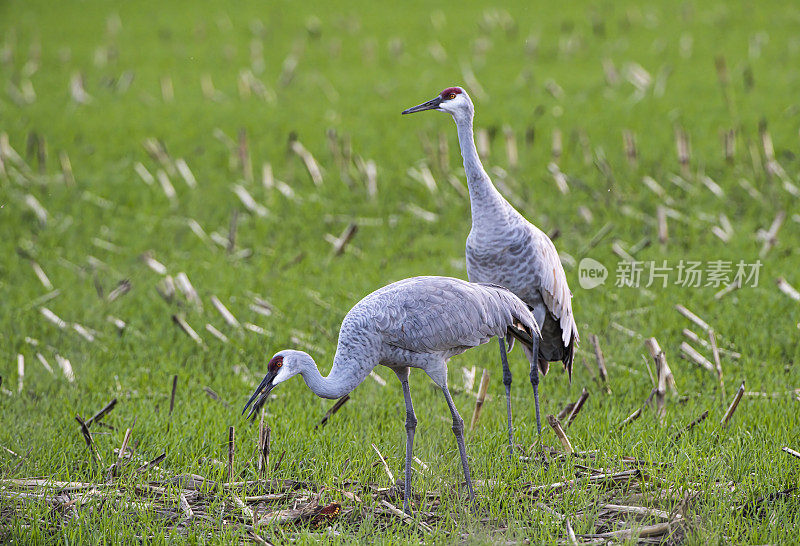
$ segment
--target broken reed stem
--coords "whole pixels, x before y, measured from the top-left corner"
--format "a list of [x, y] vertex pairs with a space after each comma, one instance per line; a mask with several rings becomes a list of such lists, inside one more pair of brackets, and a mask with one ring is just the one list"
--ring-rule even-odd
[[800, 459], [800, 452], [798, 452], [788, 447], [783, 447], [782, 450], [783, 451], [790, 455], [791, 455]]
[[206, 385], [203, 389], [206, 394], [212, 399], [221, 403], [226, 407], [230, 407], [230, 404], [221, 399], [221, 398], [214, 390], [207, 386]]
[[185, 493], [179, 493], [179, 506], [185, 517], [188, 520], [192, 518], [194, 514], [188, 501], [184, 494]]
[[612, 473], [593, 474], [587, 477], [580, 476], [573, 479], [564, 481], [547, 484], [531, 486], [528, 490], [528, 494], [539, 495], [540, 492], [555, 493], [559, 493], [570, 487], [580, 484], [614, 484], [625, 483], [637, 478], [649, 479], [648, 475], [638, 468]]
[[103, 469], [103, 464], [98, 450], [97, 449], [87, 423], [76, 413], [75, 419], [79, 424], [85, 441], [91, 452], [93, 461], [99, 468]]
[[228, 254], [232, 254], [235, 248], [238, 223], [239, 212], [237, 208], [234, 208], [231, 214], [231, 217], [229, 225], [229, 230], [227, 242], [227, 246], [226, 250]]
[[717, 345], [715, 333], [713, 330], [709, 330], [708, 335], [716, 371], [723, 399], [727, 398], [725, 388], [719, 350]]
[[565, 530], [567, 535], [568, 542], [572, 545], [576, 545], [579, 544], [574, 531], [568, 518], [564, 519]]
[[716, 373], [714, 365], [706, 359], [706, 358], [690, 345], [686, 342], [682, 342], [680, 348], [683, 357], [697, 364], [712, 373]]
[[69, 359], [62, 357], [60, 354], [56, 353], [55, 356], [57, 362], [67, 380], [72, 384], [75, 380], [74, 372]]
[[174, 281], [177, 287], [186, 299], [195, 306], [198, 310], [202, 310], [203, 306], [199, 295], [185, 272], [179, 272], [175, 277]]
[[230, 494], [233, 500], [237, 507], [241, 510], [245, 517], [252, 521], [254, 516], [252, 509], [248, 506], [235, 494]]
[[658, 389], [657, 387], [652, 389], [649, 395], [643, 405], [634, 412], [621, 423], [618, 428], [621, 429], [641, 416], [645, 408], [650, 404]]
[[685, 434], [692, 430], [695, 426], [702, 422], [708, 417], [709, 411], [705, 410], [702, 414], [691, 422], [684, 428], [674, 435], [673, 440], [677, 441]]
[[264, 446], [264, 412], [263, 407], [259, 414], [259, 427], [257, 447], [257, 454], [256, 468], [259, 475], [263, 476], [264, 472], [263, 463], [263, 459], [262, 455]]
[[173, 322], [178, 325], [181, 330], [187, 335], [198, 345], [205, 348], [205, 345], [203, 341], [193, 328], [187, 323], [183, 317], [177, 314], [173, 314], [172, 317]]
[[787, 282], [784, 277], [779, 277], [776, 281], [779, 290], [788, 296], [792, 299], [796, 301], [800, 301], [800, 292]]
[[90, 427], [93, 422], [98, 422], [115, 407], [118, 399], [114, 398], [105, 406], [89, 419], [85, 423], [87, 427]]
[[70, 159], [66, 151], [61, 151], [59, 154], [59, 160], [64, 178], [65, 184], [68, 186], [75, 186], [75, 180], [71, 163]]
[[669, 228], [667, 225], [667, 209], [666, 209], [660, 205], [656, 209], [656, 220], [658, 224], [658, 242], [662, 244], [662, 245], [666, 244], [669, 239]]
[[656, 360], [656, 373], [657, 377], [656, 394], [656, 412], [660, 422], [662, 425], [666, 412], [665, 405], [666, 383], [666, 372], [664, 368], [666, 362], [661, 351]]
[[626, 156], [629, 163], [632, 165], [636, 163], [637, 157], [636, 141], [634, 133], [627, 129], [623, 131], [623, 138]]
[[142, 465], [136, 469], [136, 473], [148, 470], [148, 469], [156, 466], [166, 458], [166, 452], [163, 453], [151, 461], [146, 463]]
[[378, 455], [385, 471], [389, 478], [389, 482], [392, 486], [395, 482], [395, 478], [384, 458], [374, 443], [371, 444]]
[[483, 369], [475, 407], [474, 410], [470, 425], [470, 430], [473, 430], [480, 416], [485, 400], [488, 389], [489, 379], [489, 372], [487, 369]]
[[[701, 338], [694, 332], [687, 328], [682, 329], [682, 333], [685, 337], [691, 341], [700, 345], [706, 349], [711, 350], [710, 343], [705, 340]], [[730, 350], [717, 347], [721, 355], [724, 354], [729, 358], [737, 360], [741, 358], [741, 353]]]
[[260, 451], [259, 455], [260, 467], [260, 472], [263, 479], [269, 467], [269, 459], [271, 439], [271, 429], [268, 425], [264, 428], [263, 424], [263, 412], [260, 431]]
[[171, 416], [173, 412], [178, 380], [178, 376], [177, 374], [173, 376], [171, 394], [170, 399], [169, 418], [171, 422]]
[[25, 370], [24, 355], [18, 353], [17, 358], [18, 382], [18, 394], [21, 394], [24, 389], [24, 376]]
[[233, 481], [233, 467], [234, 463], [235, 441], [235, 431], [234, 426], [229, 426], [228, 437], [228, 480], [229, 482]]
[[563, 148], [562, 141], [562, 134], [560, 128], [554, 128], [552, 135], [551, 155], [556, 161], [561, 157]]
[[315, 186], [320, 187], [323, 182], [323, 177], [321, 171], [317, 162], [311, 153], [292, 135], [290, 138], [290, 149], [301, 158]]
[[287, 451], [283, 450], [279, 456], [277, 461], [272, 470], [272, 472], [273, 476], [277, 472], [281, 465], [283, 459]]
[[608, 382], [608, 376], [604, 356], [600, 347], [598, 337], [594, 334], [590, 334], [589, 337], [594, 349], [597, 364], [599, 371], [600, 378], [603, 383], [606, 392], [610, 395], [611, 391]]
[[584, 367], [588, 373], [591, 377], [592, 381], [597, 382], [597, 378], [594, 372], [590, 366], [588, 364], [585, 358], [581, 357], [581, 362]]
[[671, 522], [657, 524], [618, 530], [592, 535], [595, 537], [602, 538], [615, 539], [621, 541], [629, 540], [636, 537], [659, 537], [671, 532]]
[[584, 248], [582, 248], [579, 254], [583, 255], [590, 250], [594, 248], [614, 229], [614, 223], [608, 222], [601, 227], [598, 231], [587, 244]]
[[574, 405], [568, 416], [566, 420], [566, 427], [569, 427], [582, 408], [584, 404], [589, 397], [589, 391], [583, 386], [580, 397]]
[[676, 127], [675, 130], [676, 148], [679, 161], [684, 172], [688, 172], [688, 167], [689, 165], [691, 152], [687, 134], [682, 127]]
[[675, 309], [682, 315], [686, 318], [694, 323], [702, 329], [706, 334], [711, 328], [707, 323], [692, 312], [682, 305], [676, 303]]
[[722, 419], [720, 423], [723, 427], [726, 427], [733, 414], [736, 410], [739, 403], [745, 391], [745, 381], [743, 380], [728, 409]]
[[559, 439], [564, 449], [568, 453], [574, 453], [574, 450], [560, 423], [554, 415], [550, 414], [547, 417], [547, 421], [554, 431], [554, 432]]
[[118, 453], [118, 457], [116, 463], [112, 467], [112, 476], [116, 476], [119, 474], [119, 470], [122, 465], [124, 461], [124, 457], [130, 438], [131, 433], [131, 429], [127, 428], [120, 448]]
[[785, 219], [786, 215], [785, 211], [779, 210], [770, 227], [766, 232], [763, 232], [763, 246], [759, 254], [762, 259], [777, 242], [777, 234], [781, 226]]
[[571, 402], [568, 402], [557, 415], [556, 417], [560, 420], [564, 419], [571, 413], [575, 406], [575, 403]]
[[381, 500], [381, 505], [389, 512], [407, 524], [418, 527], [424, 531], [429, 533], [433, 531], [429, 525], [410, 516], [399, 509], [387, 501], [385, 500]]
[[337, 239], [334, 245], [334, 256], [339, 256], [344, 252], [346, 247], [358, 231], [358, 226], [355, 222], [351, 222]]
[[724, 154], [726, 162], [731, 163], [733, 162], [736, 150], [736, 134], [734, 129], [728, 129], [724, 134], [723, 142]]
[[9, 449], [4, 446], [0, 446], [0, 450], [1, 449], [4, 451], [17, 458], [22, 458], [22, 456], [21, 456], [15, 452]]
[[503, 127], [503, 131], [505, 139], [507, 156], [509, 167], [515, 168], [518, 164], [518, 154], [515, 136], [513, 130], [510, 126], [507, 125]]
[[336, 413], [346, 402], [350, 400], [350, 394], [346, 394], [346, 395], [337, 400], [337, 401], [326, 413], [318, 425], [315, 426], [315, 430], [320, 427], [325, 427], [330, 417]]
[[660, 364], [664, 372], [664, 375], [666, 382], [673, 394], [677, 395], [678, 391], [673, 374], [666, 360], [665, 354], [654, 337], [645, 339], [645, 344], [656, 366], [657, 371], [659, 368], [659, 359], [661, 360]]

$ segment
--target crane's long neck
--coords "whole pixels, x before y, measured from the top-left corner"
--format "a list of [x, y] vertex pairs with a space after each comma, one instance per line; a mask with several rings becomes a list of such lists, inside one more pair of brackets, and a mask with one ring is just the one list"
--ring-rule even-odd
[[508, 204], [495, 187], [482, 165], [475, 144], [473, 132], [473, 118], [464, 116], [455, 119], [471, 204], [472, 219], [473, 225], [478, 224], [485, 218], [493, 218], [496, 223], [497, 215], [505, 214]]
[[361, 355], [354, 351], [343, 350], [339, 347], [335, 356], [332, 368], [327, 377], [322, 376], [315, 362], [309, 357], [309, 361], [300, 372], [307, 386], [319, 397], [330, 399], [337, 399], [354, 390], [365, 378], [376, 364], [377, 360], [373, 361], [365, 355]]

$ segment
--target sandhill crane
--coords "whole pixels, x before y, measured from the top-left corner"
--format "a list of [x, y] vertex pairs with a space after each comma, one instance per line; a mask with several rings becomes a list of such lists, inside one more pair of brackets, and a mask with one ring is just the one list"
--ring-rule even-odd
[[388, 285], [366, 296], [347, 313], [341, 325], [337, 348], [329, 376], [323, 377], [311, 356], [304, 352], [293, 350], [280, 351], [269, 361], [267, 374], [244, 407], [243, 413], [252, 405], [248, 418], [253, 418], [266, 401], [270, 392], [279, 384], [298, 374], [302, 376], [307, 386], [318, 396], [332, 399], [339, 398], [355, 389], [377, 365], [383, 365], [393, 370], [401, 382], [406, 408], [406, 434], [404, 510], [410, 514], [412, 449], [417, 420], [413, 408], [408, 379], [411, 368], [418, 368], [425, 372], [443, 392], [452, 416], [452, 427], [457, 443], [470, 501], [474, 496], [463, 436], [464, 425], [448, 389], [446, 364], [448, 359], [473, 347], [486, 343], [493, 337], [505, 338], [511, 336], [519, 341], [534, 367], [539, 344], [540, 332], [534, 316], [523, 302], [507, 289], [495, 285], [471, 283], [458, 279], [431, 276], [405, 279]]
[[[578, 333], [571, 306], [572, 295], [567, 284], [566, 276], [555, 247], [548, 236], [528, 221], [505, 200], [495, 187], [482, 165], [474, 143], [473, 130], [474, 105], [462, 87], [449, 87], [432, 100], [401, 112], [407, 114], [428, 110], [436, 110], [450, 113], [455, 121], [466, 175], [471, 204], [472, 224], [466, 243], [466, 259], [468, 278], [474, 282], [492, 283], [508, 288], [528, 305], [532, 311], [542, 332], [542, 341], [539, 347], [538, 366], [531, 365], [530, 378], [534, 393], [537, 429], [541, 436], [541, 425], [538, 394], [539, 370], [546, 376], [551, 361], [562, 361], [571, 379], [574, 350], [578, 341]], [[513, 454], [513, 431], [510, 392], [512, 377], [507, 361], [506, 348], [500, 339], [500, 353], [503, 366], [507, 405], [509, 453]]]

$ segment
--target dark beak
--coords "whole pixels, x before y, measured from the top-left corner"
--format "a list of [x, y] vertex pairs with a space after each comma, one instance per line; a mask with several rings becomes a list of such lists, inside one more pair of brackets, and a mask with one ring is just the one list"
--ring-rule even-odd
[[271, 391], [276, 386], [272, 383], [276, 375], [276, 372], [269, 372], [264, 378], [246, 404], [242, 412], [243, 416], [247, 409], [252, 405], [246, 419], [254, 420], [256, 415], [266, 402]]
[[437, 109], [443, 100], [441, 96], [437, 96], [437, 97], [431, 100], [419, 105], [410, 108], [403, 111], [402, 114], [407, 114], [419, 112], [433, 109]]

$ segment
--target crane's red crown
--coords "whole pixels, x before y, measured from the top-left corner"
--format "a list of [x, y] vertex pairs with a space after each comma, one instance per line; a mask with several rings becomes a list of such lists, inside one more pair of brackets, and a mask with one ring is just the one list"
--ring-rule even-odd
[[283, 364], [283, 356], [278, 355], [274, 357], [269, 361], [268, 366], [268, 371], [273, 372], [277, 371]]
[[440, 93], [441, 98], [442, 97], [446, 97], [450, 94], [461, 94], [462, 90], [456, 87], [450, 87], [445, 89]]

